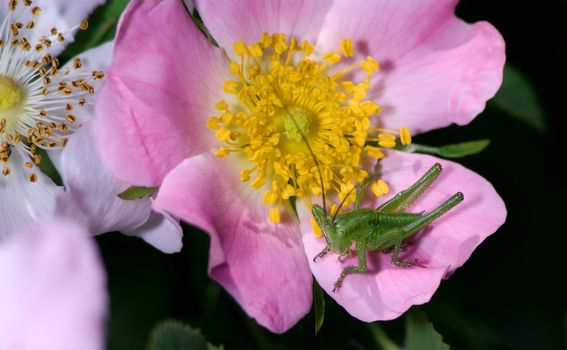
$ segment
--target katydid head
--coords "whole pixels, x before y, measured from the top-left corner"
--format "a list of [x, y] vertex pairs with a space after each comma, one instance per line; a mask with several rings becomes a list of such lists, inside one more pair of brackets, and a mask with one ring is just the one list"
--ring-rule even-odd
[[330, 249], [334, 252], [341, 254], [347, 253], [352, 243], [352, 239], [348, 237], [335, 225], [334, 216], [329, 215], [326, 210], [317, 204], [314, 204], [312, 208], [312, 214], [323, 234]]

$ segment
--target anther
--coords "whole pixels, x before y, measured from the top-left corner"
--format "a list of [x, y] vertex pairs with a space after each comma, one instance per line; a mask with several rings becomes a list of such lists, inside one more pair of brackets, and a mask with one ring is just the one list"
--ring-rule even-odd
[[269, 218], [272, 223], [276, 223], [276, 224], [280, 223], [280, 211], [278, 207], [273, 207], [275, 208], [270, 208], [269, 213]]
[[408, 128], [404, 127], [402, 128], [400, 128], [400, 140], [402, 144], [403, 145], [407, 145], [411, 144], [412, 140], [410, 132]]

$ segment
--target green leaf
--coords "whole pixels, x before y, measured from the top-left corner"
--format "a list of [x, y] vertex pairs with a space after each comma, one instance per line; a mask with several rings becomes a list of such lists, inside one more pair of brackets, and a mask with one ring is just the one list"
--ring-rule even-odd
[[405, 349], [408, 350], [450, 350], [450, 346], [443, 342], [442, 337], [434, 328], [432, 323], [428, 320], [426, 315], [422, 311], [414, 309], [406, 314], [406, 322]]
[[531, 85], [527, 78], [518, 70], [510, 65], [506, 65], [504, 71], [504, 81], [499, 91], [493, 99], [493, 104], [511, 116], [531, 126], [542, 133], [546, 129], [544, 113], [535, 90]]
[[148, 345], [147, 350], [210, 350], [223, 349], [223, 347], [216, 347], [208, 343], [200, 331], [192, 328], [182, 323], [175, 321], [165, 321], [158, 325], [152, 332]]
[[456, 144], [452, 144], [438, 147], [416, 144], [412, 144], [405, 146], [403, 146], [396, 148], [402, 151], [412, 153], [416, 152], [421, 153], [436, 155], [446, 158], [461, 158], [479, 153], [485, 149], [490, 144], [490, 140], [486, 139], [478, 140], [465, 142]]
[[63, 182], [61, 177], [58, 171], [49, 156], [47, 152], [43, 149], [37, 148], [36, 153], [41, 157], [41, 161], [38, 166], [42, 172], [50, 178], [53, 182], [59, 186], [63, 186]]
[[315, 315], [315, 334], [318, 334], [323, 324], [325, 315], [325, 297], [322, 289], [319, 285], [315, 279], [313, 279], [313, 295]]
[[123, 192], [118, 195], [121, 199], [126, 200], [135, 200], [143, 198], [149, 196], [153, 195], [157, 190], [157, 188], [141, 187], [135, 186], [131, 186]]

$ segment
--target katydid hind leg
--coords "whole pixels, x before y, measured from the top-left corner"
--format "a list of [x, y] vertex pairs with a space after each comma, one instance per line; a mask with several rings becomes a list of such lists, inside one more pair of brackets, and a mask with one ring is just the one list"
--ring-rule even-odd
[[402, 239], [395, 244], [395, 245], [392, 251], [392, 255], [391, 262], [397, 266], [405, 267], [409, 267], [417, 263], [417, 259], [413, 259], [405, 261], [400, 260], [399, 257], [399, 252], [401, 251], [402, 247]]
[[439, 163], [435, 163], [422, 177], [407, 189], [398, 193], [391, 199], [382, 205], [377, 210], [378, 212], [391, 213], [395, 213], [404, 212], [416, 199], [420, 197], [423, 193], [438, 177], [442, 171], [442, 167]]
[[407, 238], [426, 226], [430, 224], [435, 220], [463, 201], [464, 197], [462, 193], [458, 192], [452, 196], [447, 200], [436, 208], [434, 210], [402, 228], [402, 233], [403, 239]]
[[344, 268], [340, 276], [334, 284], [333, 292], [336, 292], [341, 286], [347, 276], [354, 273], [363, 273], [367, 271], [366, 252], [366, 247], [361, 244], [356, 244], [356, 250], [359, 262], [358, 266], [351, 265]]
[[402, 246], [402, 242], [416, 233], [420, 230], [428, 225], [454, 207], [463, 200], [463, 193], [458, 192], [442, 204], [429, 213], [418, 218], [414, 221], [402, 227], [398, 227], [390, 229], [382, 233], [380, 237], [387, 238], [381, 242], [381, 246], [385, 247], [389, 247], [393, 246], [392, 262], [399, 266], [411, 266], [415, 261], [401, 261], [398, 256]]

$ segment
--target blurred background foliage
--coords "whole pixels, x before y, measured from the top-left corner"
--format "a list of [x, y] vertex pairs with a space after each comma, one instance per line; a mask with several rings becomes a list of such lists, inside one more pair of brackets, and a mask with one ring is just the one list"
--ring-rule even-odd
[[[564, 349], [566, 340], [566, 265], [565, 253], [567, 238], [563, 223], [566, 177], [558, 166], [565, 158], [565, 145], [561, 146], [560, 123], [565, 117], [565, 89], [558, 86], [565, 78], [565, 58], [560, 46], [566, 42], [560, 34], [565, 25], [567, 1], [543, 0], [526, 6], [516, 2], [481, 0], [462, 0], [457, 9], [458, 15], [468, 21], [488, 20], [498, 28], [506, 39], [508, 59], [503, 87], [481, 116], [466, 127], [451, 127], [415, 137], [415, 143], [436, 146], [488, 138], [492, 143], [484, 152], [457, 160], [491, 181], [504, 199], [508, 208], [507, 223], [476, 250], [469, 261], [441, 286], [429, 304], [412, 308], [411, 312], [397, 320], [368, 325], [351, 317], [330, 298], [325, 297], [326, 317], [319, 334], [315, 335], [315, 312], [310, 313], [285, 335], [273, 335], [248, 318], [228, 294], [207, 276], [208, 236], [186, 225], [183, 253], [171, 255], [162, 254], [140, 240], [116, 234], [102, 235], [98, 239], [108, 272], [111, 307], [108, 340], [109, 350], [212, 348], [203, 338], [216, 345], [223, 344], [226, 349], [246, 348], [273, 349], [329, 348], [364, 349], [448, 349], [447, 344], [456, 349]], [[77, 40], [64, 54], [66, 59], [112, 38], [121, 12], [127, 4], [127, 0], [108, 0], [107, 4], [97, 9], [90, 18], [90, 30], [79, 34]], [[171, 318], [200, 329], [202, 334], [175, 323], [158, 324]]]

